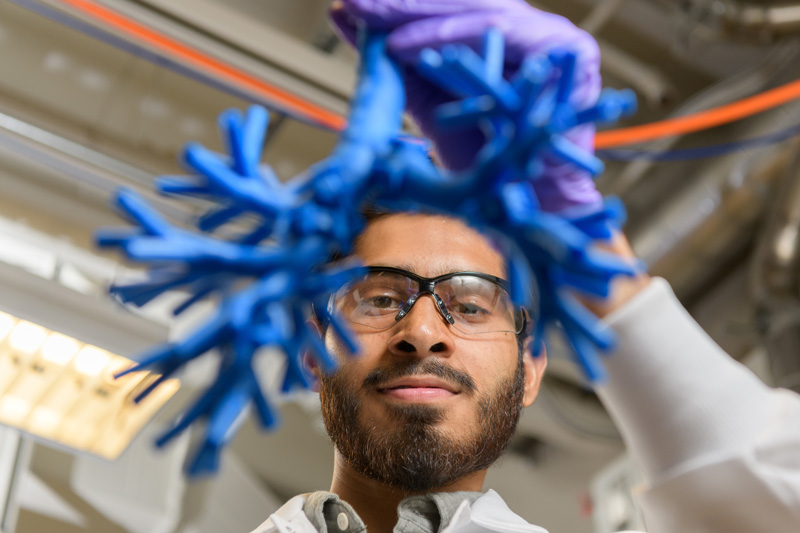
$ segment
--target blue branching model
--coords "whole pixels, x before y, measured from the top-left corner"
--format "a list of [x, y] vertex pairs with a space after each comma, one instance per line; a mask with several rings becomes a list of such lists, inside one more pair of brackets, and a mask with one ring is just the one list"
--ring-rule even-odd
[[[513, 80], [502, 76], [504, 45], [500, 32], [488, 32], [482, 57], [465, 46], [448, 46], [440, 51], [426, 50], [420, 58], [419, 72], [459, 99], [438, 109], [437, 119], [443, 128], [482, 127], [488, 138], [472, 169], [452, 174], [435, 167], [421, 146], [406, 141], [400, 134], [405, 99], [399, 67], [385, 52], [385, 35], [373, 33], [362, 35], [360, 76], [348, 126], [333, 154], [301, 177], [284, 183], [259, 162], [269, 115], [261, 108], [225, 112], [219, 122], [230, 155], [217, 154], [197, 145], [188, 145], [183, 158], [193, 175], [159, 178], [155, 187], [165, 195], [211, 199], [217, 206], [198, 219], [196, 232], [173, 226], [132, 191], [120, 190], [115, 199], [116, 206], [137, 228], [99, 231], [98, 245], [120, 249], [130, 260], [150, 266], [150, 276], [145, 282], [111, 288], [125, 302], [141, 306], [170, 290], [183, 289], [191, 296], [175, 310], [176, 315], [204, 299], [217, 298], [217, 313], [186, 339], [154, 348], [131, 370], [152, 369], [167, 379], [192, 360], [214, 351], [219, 356], [217, 379], [158, 441], [160, 447], [199, 420], [206, 420], [204, 439], [188, 465], [191, 475], [216, 471], [221, 450], [231, 437], [240, 414], [252, 404], [263, 428], [275, 426], [277, 418], [254, 372], [253, 361], [264, 347], [281, 349], [287, 360], [283, 391], [310, 385], [300, 359], [302, 353], [311, 353], [325, 371], [334, 370], [336, 364], [306, 320], [313, 307], [356, 355], [359, 346], [342, 319], [328, 310], [328, 296], [359, 273], [359, 264], [328, 262], [335, 253], [347, 257], [364, 223], [360, 209], [370, 203], [401, 209], [425, 209], [459, 216], [494, 240], [506, 256], [513, 300], [532, 309], [536, 348], [541, 349], [545, 328], [559, 323], [590, 380], [603, 380], [603, 370], [596, 353], [613, 345], [613, 335], [570, 294], [574, 291], [606, 297], [612, 276], [634, 274], [634, 267], [591, 248], [592, 240], [605, 237], [623, 215], [618, 202], [607, 202], [603, 208], [588, 212], [555, 215], [542, 212], [531, 182], [537, 178], [542, 157], [554, 154], [597, 175], [603, 166], [595, 157], [576, 148], [561, 134], [581, 123], [613, 121], [636, 106], [630, 92], [605, 91], [591, 109], [574, 109], [569, 103], [575, 59], [569, 52], [527, 59]], [[254, 228], [235, 238], [221, 238], [216, 230], [244, 218], [257, 221]], [[142, 398], [159, 385], [158, 381], [141, 394]]]

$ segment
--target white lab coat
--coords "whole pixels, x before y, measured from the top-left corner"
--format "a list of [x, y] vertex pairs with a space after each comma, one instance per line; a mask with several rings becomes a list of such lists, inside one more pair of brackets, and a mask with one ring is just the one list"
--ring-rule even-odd
[[[650, 286], [606, 320], [620, 334], [619, 350], [605, 362], [610, 378], [597, 392], [622, 432], [629, 451], [644, 473], [645, 483], [636, 496], [642, 507], [649, 533], [800, 533], [800, 396], [791, 392], [770, 389], [721, 350], [685, 312], [664, 280], [654, 279]], [[442, 533], [547, 533], [543, 528], [532, 525], [512, 512], [497, 493], [490, 490], [471, 505], [464, 501]], [[252, 533], [317, 533], [303, 511], [304, 495], [291, 500]]]
[[619, 350], [605, 361], [610, 380], [598, 388], [598, 394], [620, 429], [628, 450], [644, 473], [645, 483], [637, 495], [649, 533], [800, 533], [800, 396], [790, 391], [770, 389], [748, 370], [721, 350], [685, 311], [664, 279], [654, 279], [649, 287], [606, 320], [619, 333]]

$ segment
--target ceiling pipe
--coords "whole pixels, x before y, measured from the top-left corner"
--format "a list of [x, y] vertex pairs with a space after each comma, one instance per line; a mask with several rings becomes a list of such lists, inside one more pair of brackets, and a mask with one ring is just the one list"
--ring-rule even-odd
[[609, 75], [635, 90], [650, 107], [660, 108], [677, 98], [677, 90], [674, 84], [658, 69], [652, 65], [636, 58], [621, 49], [606, 42], [598, 39], [601, 53], [601, 67], [605, 74]]
[[202, 203], [195, 202], [188, 206], [181, 202], [166, 199], [152, 190], [152, 174], [85, 146], [13, 117], [0, 113], [0, 151], [5, 151], [18, 157], [24, 157], [38, 166], [50, 169], [59, 177], [85, 186], [87, 190], [108, 199], [121, 187], [132, 188], [145, 197], [163, 214], [180, 223], [187, 224], [194, 220]]
[[619, 10], [627, 0], [603, 0], [594, 6], [588, 15], [580, 22], [579, 26], [586, 31], [592, 34], [599, 32], [602, 28]]
[[779, 37], [794, 34], [800, 32], [800, 3], [777, 5], [764, 5], [742, 2], [735, 0], [727, 0], [719, 4], [720, 20], [727, 34], [740, 34], [745, 33], [754, 34], [760, 37], [766, 36]]
[[[798, 46], [793, 42], [785, 42], [777, 45], [770, 50], [769, 54], [756, 64], [750, 65], [730, 77], [721, 80], [689, 98], [668, 115], [668, 118], [686, 116], [739, 100], [763, 90], [775, 81], [776, 76], [782, 73], [798, 57]], [[600, 178], [606, 182], [601, 186], [606, 193], [624, 197], [648, 175], [655, 163], [646, 159], [629, 163], [618, 175]], [[683, 137], [677, 136], [652, 141], [648, 149], [655, 151], [665, 151], [675, 145]]]
[[758, 237], [756, 249], [750, 267], [750, 292], [757, 309], [761, 339], [766, 350], [775, 385], [800, 392], [800, 154], [797, 154], [788, 167], [776, 189], [761, 232]]
[[[769, 201], [769, 194], [775, 182], [792, 159], [800, 143], [796, 140], [776, 147], [746, 152], [713, 160], [711, 166], [699, 171], [697, 180], [686, 187], [674, 199], [659, 209], [642, 229], [631, 233], [630, 238], [636, 253], [649, 265], [651, 274], [667, 277], [680, 297], [694, 295], [707, 282], [711, 281], [716, 272], [749, 245], [760, 217]], [[789, 121], [795, 123], [800, 117], [800, 104], [794, 103], [776, 112], [764, 114], [745, 134], [749, 137], [773, 131]]]
[[[296, 68], [283, 72], [284, 65], [270, 64], [263, 60], [255, 60], [231, 47], [166, 20], [164, 16], [124, 1], [116, 2], [113, 9], [93, 0], [10, 0], [15, 4], [63, 24], [114, 46], [238, 96], [290, 114], [296, 118], [335, 131], [342, 131], [346, 125], [345, 113], [351, 85], [345, 91], [336, 80], [344, 79], [352, 80], [354, 75], [349, 67], [332, 60], [330, 56], [307, 45], [296, 45], [291, 49], [305, 51], [306, 55], [288, 54], [286, 45], [274, 52], [280, 54]], [[183, 6], [188, 10], [179, 14], [191, 21], [190, 14], [210, 22], [216, 28], [226, 27], [215, 17], [209, 17], [207, 12], [199, 12], [197, 6]], [[302, 75], [310, 70], [324, 73], [329, 83], [319, 84]], [[136, 15], [128, 15], [123, 6], [128, 10], [135, 7]], [[245, 19], [242, 25], [247, 24], [253, 35], [252, 22]], [[339, 94], [334, 94], [333, 86], [339, 86]], [[245, 33], [242, 28], [237, 28], [238, 33]], [[261, 42], [265, 38], [261, 29]]]
[[800, 300], [800, 233], [800, 152], [794, 158], [781, 179], [776, 185], [773, 197], [763, 225], [764, 229], [759, 236], [752, 266], [751, 292], [758, 303], [770, 307], [778, 307], [787, 300]]
[[[672, 101], [678, 96], [676, 86], [658, 68], [653, 65], [638, 59], [634, 56], [598, 37], [598, 34], [603, 28], [622, 8], [627, 0], [603, 0], [599, 2], [592, 2], [592, 8], [579, 24], [580, 27], [594, 36], [600, 48], [601, 54], [601, 67], [604, 75], [609, 75], [636, 92], [649, 107], [660, 107]], [[535, 8], [553, 12], [553, 5], [542, 5], [538, 2], [528, 0]]]

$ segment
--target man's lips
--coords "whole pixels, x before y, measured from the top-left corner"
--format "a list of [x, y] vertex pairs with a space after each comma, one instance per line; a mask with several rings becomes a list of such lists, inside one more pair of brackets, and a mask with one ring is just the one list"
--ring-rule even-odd
[[456, 387], [449, 383], [436, 377], [424, 376], [410, 376], [391, 381], [378, 387], [378, 392], [395, 399], [410, 401], [421, 401], [442, 399], [452, 397], [459, 393]]

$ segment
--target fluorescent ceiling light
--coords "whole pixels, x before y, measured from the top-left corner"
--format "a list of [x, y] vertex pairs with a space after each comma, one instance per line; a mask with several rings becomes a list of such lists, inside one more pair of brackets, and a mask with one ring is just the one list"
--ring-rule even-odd
[[24, 321], [18, 321], [12, 330], [9, 339], [9, 345], [14, 350], [30, 355], [36, 352], [47, 337], [47, 331], [43, 328], [30, 322]]
[[0, 312], [0, 423], [78, 451], [87, 452], [112, 460], [118, 457], [142, 428], [177, 391], [180, 385], [177, 380], [168, 380], [142, 402], [134, 405], [133, 399], [159, 375], [141, 371], [114, 380], [114, 374], [134, 364], [131, 360], [25, 320]]

